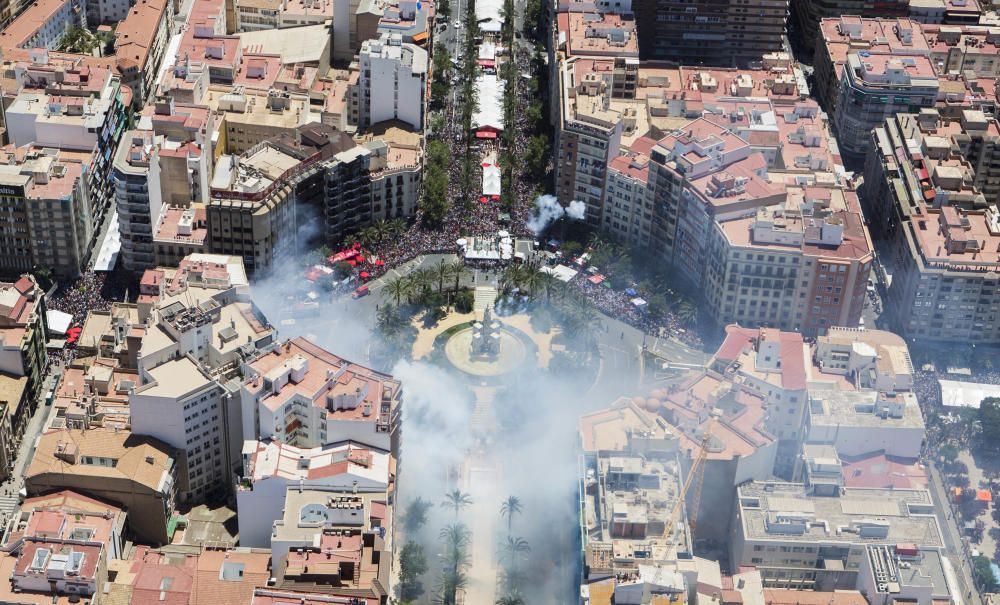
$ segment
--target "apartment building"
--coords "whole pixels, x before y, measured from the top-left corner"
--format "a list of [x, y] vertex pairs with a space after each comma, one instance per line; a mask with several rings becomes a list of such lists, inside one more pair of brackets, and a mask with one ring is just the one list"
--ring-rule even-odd
[[269, 139], [285, 134], [293, 134], [297, 128], [307, 123], [310, 111], [309, 99], [305, 96], [277, 90], [264, 90], [248, 88], [244, 86], [228, 87], [214, 85], [209, 87], [204, 103], [215, 113], [218, 124], [219, 140], [213, 144], [217, 158], [223, 153], [237, 155], [242, 154]]
[[[228, 392], [197, 364], [186, 356], [159, 365], [142, 373], [143, 385], [137, 386], [130, 399], [132, 430], [137, 434], [152, 436], [179, 449], [182, 453], [179, 464], [186, 466], [187, 488], [180, 491], [178, 497], [181, 502], [201, 502], [225, 492], [230, 468], [225, 420]], [[194, 326], [200, 323], [198, 317], [176, 317], [178, 329], [186, 327], [187, 320]]]
[[24, 431], [37, 405], [47, 364], [46, 341], [46, 307], [43, 292], [31, 275], [25, 274], [14, 283], [0, 282], [0, 409], [0, 476], [8, 476], [13, 466]]
[[73, 26], [87, 27], [87, 14], [76, 0], [37, 0], [31, 4], [0, 32], [0, 47], [5, 48], [34, 49], [42, 49], [55, 50], [66, 30]]
[[241, 257], [247, 270], [250, 274], [264, 274], [291, 259], [297, 249], [296, 197], [295, 193], [296, 181], [316, 169], [317, 155], [303, 161], [296, 157], [285, 153], [269, 143], [262, 143], [238, 157], [223, 155], [215, 167], [207, 209], [207, 247], [213, 252]]
[[0, 247], [5, 254], [0, 264], [9, 272], [33, 270], [42, 267], [50, 269], [58, 277], [75, 277], [85, 270], [89, 259], [95, 226], [91, 211], [88, 182], [85, 176], [88, 155], [36, 147], [15, 148], [8, 146], [0, 151], [7, 162], [0, 167], [0, 204], [20, 220], [13, 220], [3, 228], [8, 236]]
[[872, 130], [897, 113], [917, 111], [921, 108], [930, 108], [935, 106], [939, 90], [939, 83], [931, 61], [923, 56], [897, 56], [863, 52], [848, 54], [842, 76], [840, 92], [835, 111], [835, 121], [840, 148], [845, 153], [863, 155], [867, 150]]
[[[948, 25], [920, 23], [911, 18], [873, 19], [847, 14], [841, 17], [823, 19], [819, 25], [814, 64], [815, 70], [816, 95], [823, 107], [832, 114], [838, 99], [844, 67], [850, 53], [863, 53], [891, 55], [896, 57], [921, 56], [929, 59], [937, 76], [947, 79], [971, 73], [974, 78], [992, 78], [1000, 74], [1000, 58], [998, 54], [1000, 37], [993, 27], [974, 25]], [[968, 84], [969, 97], [996, 98], [993, 89], [980, 90]]]
[[428, 57], [427, 51], [413, 44], [403, 42], [400, 34], [384, 34], [377, 39], [364, 40], [358, 56], [360, 64], [360, 76], [358, 81], [360, 102], [359, 124], [363, 129], [384, 121], [397, 120], [407, 124], [416, 131], [423, 131], [425, 95], [427, 85]]
[[914, 369], [905, 340], [897, 334], [881, 330], [832, 327], [823, 335], [817, 337], [813, 353], [813, 364], [823, 373], [844, 376], [856, 390], [871, 389], [884, 392], [912, 391], [913, 385]]
[[178, 495], [182, 501], [196, 503], [227, 493], [231, 486], [229, 479], [240, 467], [239, 451], [243, 441], [240, 405], [229, 381], [238, 376], [241, 361], [271, 346], [274, 332], [250, 301], [247, 281], [239, 258], [201, 254], [184, 259], [178, 268], [149, 270], [144, 274], [139, 302], [140, 317], [149, 317], [138, 356], [139, 382], [129, 399], [133, 433], [157, 437], [183, 453], [179, 463], [185, 470], [188, 481]]
[[140, 0], [134, 3], [123, 0], [104, 0], [87, 4], [89, 8], [96, 5], [101, 14], [97, 22], [116, 22], [115, 35], [115, 53], [118, 71], [124, 84], [130, 87], [133, 93], [136, 107], [141, 107], [151, 97], [160, 66], [167, 49], [171, 34], [171, 26], [174, 22], [174, 3], [170, 0]]
[[207, 253], [208, 227], [206, 205], [197, 203], [187, 207], [169, 207], [162, 212], [153, 236], [154, 254], [157, 266], [168, 266], [177, 264], [190, 255]]
[[319, 25], [334, 19], [334, 0], [236, 0], [235, 5], [236, 31], [241, 32]]
[[689, 3], [678, 0], [633, 0], [632, 5], [639, 30], [640, 55], [645, 59], [669, 60], [681, 65], [746, 66], [761, 59], [764, 55], [781, 50], [786, 29], [789, 7], [787, 0], [768, 0], [752, 3], [730, 0], [723, 2], [701, 2]]
[[[356, 496], [371, 495], [384, 502], [394, 480], [393, 463], [388, 452], [351, 442], [347, 442], [310, 448], [301, 448], [281, 442], [245, 441], [242, 452], [243, 469], [236, 491], [242, 545], [265, 548], [272, 547], [274, 534], [283, 510], [288, 510], [286, 492], [307, 489], [348, 492]], [[283, 532], [287, 534], [296, 525], [292, 525]], [[363, 521], [359, 516], [350, 525]]]
[[122, 246], [121, 261], [126, 269], [137, 272], [157, 266], [154, 239], [165, 212], [170, 208], [187, 208], [190, 203], [207, 203], [213, 165], [211, 143], [214, 117], [207, 107], [177, 103], [168, 98], [145, 110], [139, 124], [145, 127], [127, 132], [114, 160], [115, 192]]
[[[822, 24], [827, 20], [839, 19], [843, 16], [849, 20], [860, 19], [879, 18], [889, 22], [897, 18], [907, 18], [912, 8], [918, 3], [912, 0], [881, 0], [877, 2], [864, 2], [857, 0], [806, 0], [792, 5], [791, 15], [795, 22], [802, 44], [808, 49], [815, 48], [817, 40], [823, 37]], [[927, 11], [921, 11], [923, 16], [929, 17], [934, 11], [930, 4], [935, 0], [928, 0]]]
[[853, 488], [825, 489], [823, 484], [815, 485], [756, 481], [739, 486], [736, 513], [731, 529], [731, 564], [754, 566], [761, 574], [765, 586], [818, 590], [853, 589], [859, 586], [870, 547], [910, 544], [940, 552], [945, 548], [931, 495], [927, 490], [905, 489]]
[[[985, 180], [978, 175], [958, 144], [937, 134], [950, 128], [939, 123], [938, 115], [927, 112], [917, 115], [899, 115], [874, 131], [866, 169], [870, 190], [865, 190], [873, 218], [881, 223], [891, 251], [883, 266], [888, 287], [886, 307], [893, 310], [897, 328], [908, 337], [940, 341], [1000, 342], [1000, 322], [996, 314], [998, 250], [1000, 246], [1000, 213], [975, 184], [977, 179], [991, 189], [992, 144], [985, 143], [996, 135], [995, 124], [970, 113], [964, 121], [966, 137], [973, 124], [968, 141], [978, 140], [984, 143], [966, 145], [966, 149], [984, 152], [982, 161], [972, 157], [980, 168], [986, 167]], [[962, 133], [962, 122], [950, 126], [953, 133]]]
[[916, 461], [921, 454], [925, 433], [923, 417], [915, 394], [911, 392], [864, 390], [858, 391], [812, 388], [809, 392], [809, 400], [806, 442], [813, 444], [832, 445], [840, 456], [854, 459], [880, 450], [886, 457]]
[[186, 477], [177, 465], [178, 458], [174, 449], [155, 439], [108, 428], [50, 430], [41, 435], [32, 460], [25, 473], [25, 488], [29, 496], [47, 494], [52, 491], [68, 489], [122, 506], [128, 512], [128, 527], [139, 539], [154, 543], [167, 543], [167, 523], [173, 513], [177, 490], [184, 488]]
[[[129, 399], [131, 389], [140, 383], [139, 373], [132, 367], [125, 367], [112, 357], [98, 359], [86, 367], [74, 364], [64, 368], [59, 383], [52, 396], [53, 413], [49, 416], [46, 430], [104, 428], [115, 430], [131, 430], [131, 411]], [[134, 334], [130, 339], [134, 344], [138, 330], [128, 330]]]
[[[85, 173], [90, 205], [89, 212], [94, 225], [93, 236], [99, 233], [105, 215], [114, 199], [114, 188], [111, 171], [118, 145], [128, 119], [129, 94], [109, 68], [66, 65], [64, 61], [50, 62], [47, 51], [37, 49], [31, 51], [31, 61], [17, 64], [14, 75], [24, 87], [5, 111], [5, 122], [8, 140], [17, 147], [32, 146], [89, 154], [85, 162], [89, 166]], [[87, 248], [92, 247], [95, 241], [87, 241]]]
[[397, 451], [397, 417], [401, 394], [400, 383], [389, 376], [340, 358], [301, 338], [295, 338], [244, 364], [240, 394], [244, 434], [286, 443], [303, 448], [312, 448], [347, 440], [386, 451]]
[[651, 237], [654, 252], [660, 254], [694, 284], [701, 286], [713, 313], [723, 321], [738, 321], [746, 325], [769, 325], [815, 333], [831, 325], [856, 325], [863, 307], [865, 288], [874, 250], [864, 226], [856, 193], [837, 186], [832, 175], [768, 171], [768, 159], [736, 131], [708, 118], [698, 118], [681, 130], [660, 140], [650, 153], [648, 195], [655, 201]]

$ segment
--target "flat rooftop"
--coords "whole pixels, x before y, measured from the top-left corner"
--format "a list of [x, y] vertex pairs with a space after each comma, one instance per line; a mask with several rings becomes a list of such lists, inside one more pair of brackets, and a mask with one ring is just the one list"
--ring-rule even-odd
[[884, 544], [915, 543], [921, 546], [943, 548], [944, 544], [934, 511], [934, 504], [929, 491], [873, 488], [844, 488], [838, 497], [811, 496], [805, 485], [774, 482], [752, 482], [736, 488], [744, 536], [748, 541], [762, 541]]

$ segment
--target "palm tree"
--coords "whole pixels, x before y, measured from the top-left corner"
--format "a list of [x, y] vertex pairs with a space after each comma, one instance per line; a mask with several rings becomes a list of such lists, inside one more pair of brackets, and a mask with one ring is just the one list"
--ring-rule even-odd
[[502, 596], [495, 601], [495, 605], [524, 605], [524, 600], [520, 595], [513, 593]]
[[448, 278], [451, 274], [451, 265], [447, 263], [444, 259], [441, 259], [438, 265], [437, 265], [431, 270], [437, 279], [438, 283], [438, 292], [439, 294], [443, 293], [443, 288], [444, 280]]
[[698, 309], [696, 305], [689, 300], [685, 299], [679, 304], [676, 312], [679, 322], [690, 325], [696, 321], [698, 316]]
[[525, 556], [531, 550], [529, 545], [525, 538], [508, 536], [508, 537], [502, 548], [507, 557], [509, 557], [510, 566], [515, 569], [517, 561]]
[[510, 534], [512, 529], [512, 522], [514, 516], [522, 513], [522, 505], [520, 500], [517, 496], [510, 495], [503, 503], [500, 510], [501, 517], [506, 517], [508, 528], [508, 534]]
[[520, 265], [510, 265], [503, 273], [500, 280], [500, 290], [505, 294], [509, 294], [515, 287], [519, 287], [523, 281], [524, 271]]
[[445, 551], [445, 555], [448, 565], [455, 569], [457, 569], [468, 562], [468, 547], [471, 537], [471, 532], [463, 523], [455, 523], [446, 526], [441, 529], [439, 533], [439, 537], [444, 543]]
[[406, 221], [401, 218], [393, 218], [388, 223], [389, 231], [391, 235], [398, 235], [402, 233], [406, 230]]
[[401, 298], [408, 295], [410, 292], [410, 283], [408, 279], [401, 277], [396, 277], [386, 282], [386, 288], [388, 292], [395, 300], [397, 308], [400, 304]]
[[422, 269], [417, 269], [409, 274], [408, 278], [407, 278], [410, 285], [410, 295], [421, 295], [427, 291], [430, 288], [434, 278], [433, 277], [430, 270]]
[[456, 489], [445, 494], [445, 498], [443, 505], [453, 508], [456, 518], [458, 517], [460, 510], [472, 504], [473, 501], [469, 495], [458, 489]]
[[459, 289], [460, 281], [461, 277], [466, 273], [466, 269], [464, 265], [460, 260], [449, 265], [450, 275], [454, 278], [455, 282], [454, 291], [457, 293]]
[[388, 222], [384, 219], [380, 219], [371, 226], [372, 232], [376, 236], [376, 241], [380, 242], [390, 235], [390, 230]]
[[547, 276], [536, 263], [531, 263], [523, 267], [522, 272], [522, 281], [526, 289], [531, 293], [532, 297], [536, 296]]
[[358, 233], [348, 235], [343, 238], [343, 245], [348, 248], [353, 248], [357, 244], [362, 243], [361, 238]]

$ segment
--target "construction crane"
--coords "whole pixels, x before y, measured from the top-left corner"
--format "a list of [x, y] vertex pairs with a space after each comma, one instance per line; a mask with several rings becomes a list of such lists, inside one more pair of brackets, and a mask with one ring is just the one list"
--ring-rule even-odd
[[680, 515], [685, 503], [687, 493], [693, 484], [695, 488], [692, 500], [692, 516], [689, 522], [690, 532], [693, 538], [704, 478], [704, 463], [707, 458], [713, 431], [718, 418], [722, 414], [719, 410], [713, 408], [703, 431], [698, 454], [694, 460], [665, 526], [663, 537], [672, 542], [674, 533], [676, 529]]

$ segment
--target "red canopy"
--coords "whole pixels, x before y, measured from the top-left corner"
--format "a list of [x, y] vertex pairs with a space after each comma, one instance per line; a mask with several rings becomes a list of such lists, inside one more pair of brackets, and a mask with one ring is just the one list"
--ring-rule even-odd
[[479, 200], [480, 203], [484, 203], [484, 204], [488, 202], [488, 199], [485, 197], [480, 197]]
[[375, 265], [377, 266], [381, 266], [384, 265], [384, 261], [381, 259], [379, 259], [375, 261]]
[[497, 138], [497, 133], [490, 131], [477, 131], [476, 137], [482, 139], [493, 139]]
[[346, 262], [353, 267], [357, 265], [357, 262], [355, 261], [356, 260], [350, 259], [346, 261]]
[[359, 275], [362, 279], [366, 279], [370, 277], [370, 275], [368, 272], [362, 271]]
[[357, 262], [363, 263], [364, 261], [365, 263], [365, 257], [361, 255], [360, 255], [356, 257]]
[[491, 199], [495, 200], [499, 200], [500, 198], [500, 196], [498, 195], [493, 195], [492, 194]]

